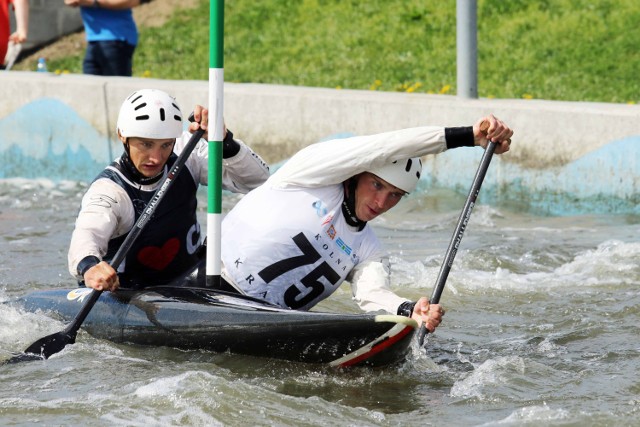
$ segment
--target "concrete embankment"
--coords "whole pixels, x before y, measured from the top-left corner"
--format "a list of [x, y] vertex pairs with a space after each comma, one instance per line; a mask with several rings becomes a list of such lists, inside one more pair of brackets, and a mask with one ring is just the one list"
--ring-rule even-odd
[[[463, 100], [453, 96], [344, 90], [255, 84], [226, 83], [224, 98], [225, 121], [234, 134], [249, 144], [269, 162], [281, 162], [303, 146], [331, 137], [369, 134], [420, 125], [469, 126], [482, 116], [492, 112], [515, 128], [512, 151], [493, 160], [482, 191], [483, 201], [514, 202], [533, 211], [554, 214], [599, 213], [640, 213], [640, 176], [640, 105], [492, 99]], [[120, 104], [129, 93], [140, 88], [161, 88], [175, 96], [184, 112], [198, 104], [207, 105], [207, 81], [178, 81], [0, 71], [0, 154], [2, 162], [0, 178], [14, 177], [89, 180], [121, 151], [121, 145], [116, 142], [114, 130]], [[466, 193], [477, 168], [481, 149], [456, 149], [426, 159], [423, 185], [449, 187]]]

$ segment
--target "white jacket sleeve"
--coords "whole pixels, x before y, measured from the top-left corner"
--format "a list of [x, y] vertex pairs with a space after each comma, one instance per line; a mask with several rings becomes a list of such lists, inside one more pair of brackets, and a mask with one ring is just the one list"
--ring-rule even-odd
[[[265, 161], [241, 140], [234, 139], [240, 146], [239, 152], [234, 156], [223, 160], [222, 187], [227, 190], [239, 193], [247, 193], [265, 182], [269, 176], [269, 169]], [[208, 181], [208, 142], [201, 138], [190, 156], [187, 160], [186, 164], [196, 182], [203, 185], [207, 185]], [[186, 145], [191, 136], [191, 133], [185, 131], [181, 137], [176, 139], [176, 146], [173, 150], [179, 155]]]
[[350, 273], [350, 277], [346, 278], [351, 282], [353, 299], [363, 311], [369, 312], [384, 311], [391, 314], [397, 314], [398, 307], [404, 302], [408, 300], [397, 295], [389, 288], [389, 279], [390, 273], [388, 259], [386, 257], [379, 261], [368, 261], [357, 265]]
[[223, 160], [223, 188], [230, 191], [238, 193], [247, 193], [264, 183], [269, 177], [269, 168], [265, 161], [241, 140], [235, 139], [240, 145], [240, 151], [234, 156]]
[[408, 158], [440, 153], [446, 150], [445, 132], [444, 127], [416, 127], [367, 136], [360, 136], [342, 139], [337, 139], [310, 145], [301, 150], [285, 163], [269, 180], [270, 184], [277, 188], [285, 188], [289, 186], [295, 186], [316, 187], [340, 183], [359, 173], [376, 168], [394, 161]]
[[110, 239], [123, 235], [133, 227], [135, 216], [133, 206], [125, 190], [109, 179], [103, 178], [95, 181], [89, 188], [83, 197], [80, 211], [76, 220], [75, 228], [72, 234], [68, 257], [68, 266], [70, 274], [80, 280], [82, 279], [77, 273], [77, 267], [81, 260], [88, 256], [94, 256], [102, 260], [107, 250]]

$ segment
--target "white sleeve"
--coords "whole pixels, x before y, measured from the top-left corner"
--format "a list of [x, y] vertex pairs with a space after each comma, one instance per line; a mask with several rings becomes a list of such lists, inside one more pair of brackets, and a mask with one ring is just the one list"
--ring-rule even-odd
[[113, 238], [126, 234], [133, 227], [135, 215], [132, 203], [125, 190], [109, 179], [97, 179], [89, 188], [83, 197], [81, 208], [75, 223], [75, 228], [72, 234], [68, 255], [68, 266], [70, 274], [80, 280], [82, 279], [77, 275], [77, 267], [81, 260], [88, 256], [95, 256], [101, 260], [106, 253], [109, 241]]
[[331, 140], [310, 145], [299, 151], [276, 172], [269, 181], [275, 188], [285, 188], [289, 186], [297, 186], [316, 187], [340, 183], [359, 173], [376, 168], [393, 161], [430, 154], [436, 154], [446, 150], [445, 132], [444, 127], [433, 127], [429, 126], [404, 129], [373, 135]]
[[408, 300], [397, 295], [389, 288], [389, 277], [390, 273], [388, 259], [386, 257], [379, 261], [368, 261], [357, 265], [350, 273], [349, 279], [351, 284], [353, 299], [364, 312], [374, 312], [382, 310], [391, 314], [397, 314], [397, 309], [402, 303]]
[[[246, 193], [264, 183], [269, 176], [269, 169], [265, 161], [241, 140], [234, 139], [240, 146], [239, 152], [234, 156], [223, 160], [222, 184], [222, 188], [233, 192], [242, 193]], [[202, 138], [197, 144], [186, 163], [195, 181], [200, 184], [207, 185], [208, 181], [208, 142]], [[177, 138], [174, 150], [178, 155], [181, 153], [191, 136], [190, 132], [185, 131], [180, 138]]]
[[240, 146], [240, 151], [232, 157], [223, 160], [223, 181], [222, 185], [224, 189], [238, 193], [247, 193], [264, 183], [269, 177], [269, 168], [264, 160], [242, 141], [238, 139], [234, 139]]

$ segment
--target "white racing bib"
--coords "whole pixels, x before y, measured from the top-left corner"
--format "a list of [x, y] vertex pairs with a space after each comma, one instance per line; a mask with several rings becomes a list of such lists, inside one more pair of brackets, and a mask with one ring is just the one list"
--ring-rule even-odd
[[229, 275], [248, 294], [288, 308], [303, 310], [308, 310], [336, 290], [356, 264], [366, 259], [379, 248], [379, 243], [369, 226], [359, 232], [347, 225], [342, 214], [341, 205], [343, 198], [342, 184], [313, 189], [296, 189], [276, 190], [264, 185], [245, 196], [222, 222], [222, 259]]

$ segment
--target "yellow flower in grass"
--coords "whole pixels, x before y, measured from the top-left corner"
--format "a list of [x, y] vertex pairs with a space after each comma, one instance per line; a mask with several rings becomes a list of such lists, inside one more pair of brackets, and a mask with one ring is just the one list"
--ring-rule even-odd
[[446, 85], [442, 87], [439, 92], [441, 94], [445, 94], [449, 92], [451, 88], [451, 85]]
[[421, 82], [417, 82], [415, 83], [406, 89], [406, 92], [410, 93], [414, 92], [420, 88], [421, 86], [422, 88], [422, 84]]
[[372, 83], [374, 84], [371, 84], [369, 89], [372, 90], [377, 90], [382, 84], [381, 80], [377, 79]]
[[151, 71], [149, 70], [145, 70], [142, 75], [143, 78], [147, 78], [151, 77]]
[[396, 86], [396, 91], [402, 92], [407, 91], [407, 90], [409, 86], [406, 82], [403, 82], [403, 83]]
[[533, 95], [526, 93], [522, 95], [523, 99], [533, 99]]

